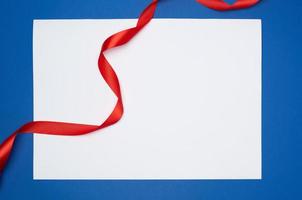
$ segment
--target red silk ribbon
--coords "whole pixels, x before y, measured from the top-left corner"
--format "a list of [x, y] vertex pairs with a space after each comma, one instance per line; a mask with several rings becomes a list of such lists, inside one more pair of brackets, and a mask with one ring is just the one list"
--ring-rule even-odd
[[223, 11], [231, 10], [242, 9], [250, 7], [258, 3], [261, 0], [237, 0], [236, 2], [231, 5], [227, 3], [222, 0], [195, 0], [198, 2], [209, 8], [216, 10]]
[[[92, 125], [60, 122], [44, 121], [35, 121], [27, 123], [18, 129], [3, 142], [0, 146], [0, 173], [2, 173], [8, 160], [14, 145], [14, 142], [18, 134], [29, 133], [72, 136], [83, 135], [109, 126], [114, 124], [120, 120], [123, 114], [123, 106], [120, 86], [118, 78], [112, 67], [104, 56], [105, 51], [112, 48], [122, 46], [128, 42], [146, 25], [150, 22], [153, 17], [157, 4], [161, 0], [153, 0], [145, 9], [141, 14], [135, 27], [124, 30], [112, 35], [104, 41], [101, 50], [98, 61], [98, 67], [102, 76], [108, 85], [117, 97], [117, 102], [112, 112], [106, 120], [100, 125]], [[258, 3], [259, 0], [237, 0], [234, 4], [230, 5], [221, 0], [196, 0], [200, 3], [212, 9], [223, 11], [229, 10], [246, 8]]]

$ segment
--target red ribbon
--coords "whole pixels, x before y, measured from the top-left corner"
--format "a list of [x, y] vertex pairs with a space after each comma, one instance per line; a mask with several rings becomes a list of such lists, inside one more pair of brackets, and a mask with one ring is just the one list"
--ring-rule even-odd
[[[17, 135], [24, 133], [33, 133], [55, 135], [61, 135], [70, 136], [83, 135], [109, 126], [119, 121], [123, 114], [123, 107], [121, 91], [118, 78], [112, 67], [104, 56], [104, 52], [109, 49], [123, 45], [130, 41], [142, 28], [150, 22], [153, 17], [157, 4], [159, 0], [153, 0], [141, 14], [135, 27], [124, 30], [112, 35], [104, 41], [101, 50], [98, 61], [98, 67], [102, 76], [108, 85], [117, 97], [118, 99], [116, 104], [112, 112], [106, 120], [100, 125], [91, 125], [61, 122], [41, 121], [36, 121], [30, 122], [22, 126], [6, 139], [0, 146], [0, 172], [3, 172], [5, 166], [10, 155]], [[200, 3], [212, 9], [223, 11], [229, 10], [246, 8], [258, 3], [259, 0], [237, 0], [234, 4], [230, 5], [221, 0], [196, 0]]]
[[222, 0], [195, 0], [198, 2], [209, 8], [216, 10], [223, 11], [231, 10], [242, 9], [250, 7], [258, 3], [261, 0], [237, 0], [236, 2], [231, 5], [227, 3]]

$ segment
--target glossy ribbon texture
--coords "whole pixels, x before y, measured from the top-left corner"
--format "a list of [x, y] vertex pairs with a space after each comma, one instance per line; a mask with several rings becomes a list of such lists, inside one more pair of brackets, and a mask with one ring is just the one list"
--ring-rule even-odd
[[[18, 134], [27, 133], [73, 136], [82, 135], [107, 127], [119, 121], [123, 114], [123, 106], [120, 86], [118, 78], [112, 67], [104, 56], [104, 52], [109, 49], [121, 46], [127, 43], [146, 25], [150, 22], [153, 17], [157, 4], [161, 0], [153, 0], [145, 9], [140, 16], [135, 27], [124, 30], [112, 35], [104, 41], [101, 50], [98, 61], [98, 67], [102, 76], [117, 98], [117, 102], [112, 112], [106, 120], [100, 125], [92, 125], [60, 122], [44, 121], [35, 121], [27, 123], [18, 129], [3, 142], [0, 146], [0, 173], [2, 173], [12, 151], [14, 144], [14, 142]], [[209, 8], [221, 11], [246, 8], [258, 3], [259, 0], [237, 0], [234, 4], [230, 5], [221, 0], [196, 0], [200, 3]]]

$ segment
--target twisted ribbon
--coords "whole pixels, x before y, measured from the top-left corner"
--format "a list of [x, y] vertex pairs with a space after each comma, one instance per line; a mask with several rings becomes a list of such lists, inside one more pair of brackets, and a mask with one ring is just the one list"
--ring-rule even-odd
[[[35, 121], [27, 123], [19, 128], [4, 141], [0, 146], [0, 173], [2, 173], [4, 169], [13, 148], [15, 140], [18, 134], [27, 133], [32, 133], [54, 135], [59, 135], [72, 136], [83, 135], [109, 126], [114, 124], [120, 120], [123, 114], [123, 106], [120, 86], [118, 78], [114, 70], [105, 57], [104, 52], [109, 49], [121, 46], [128, 42], [146, 25], [150, 22], [153, 17], [155, 11], [159, 0], [153, 0], [145, 9], [141, 14], [135, 27], [121, 31], [112, 35], [105, 40], [102, 46], [98, 61], [98, 67], [102, 76], [117, 98], [117, 102], [112, 112], [106, 120], [100, 125], [92, 125], [60, 122], [48, 121]], [[258, 3], [261, 0], [237, 0], [234, 4], [230, 5], [221, 0], [196, 0], [200, 3], [211, 9], [222, 11], [246, 8]]]

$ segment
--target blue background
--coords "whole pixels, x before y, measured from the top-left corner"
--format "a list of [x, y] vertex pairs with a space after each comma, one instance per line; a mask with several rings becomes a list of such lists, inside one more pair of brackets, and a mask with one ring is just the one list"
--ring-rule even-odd
[[[226, 12], [217, 12], [206, 8], [198, 4], [193, 0], [165, 0], [160, 3], [156, 14], [156, 18], [262, 18], [263, 38], [263, 95], [262, 130], [263, 180], [242, 180], [158, 181], [33, 181], [33, 144], [32, 135], [22, 135], [17, 139], [16, 148], [5, 171], [4, 175], [0, 177], [0, 200], [29, 199], [43, 199], [47, 200], [60, 199], [161, 199], [231, 199], [235, 200], [262, 199], [302, 199], [302, 163], [301, 159], [302, 141], [302, 61], [301, 57], [302, 17], [302, 0], [264, 0], [255, 7], [245, 10]], [[147, 0], [26, 0], [0, 0], [0, 142], [22, 124], [33, 119], [32, 43], [32, 27], [33, 19], [113, 18], [136, 18], [144, 7], [151, 1]]]

